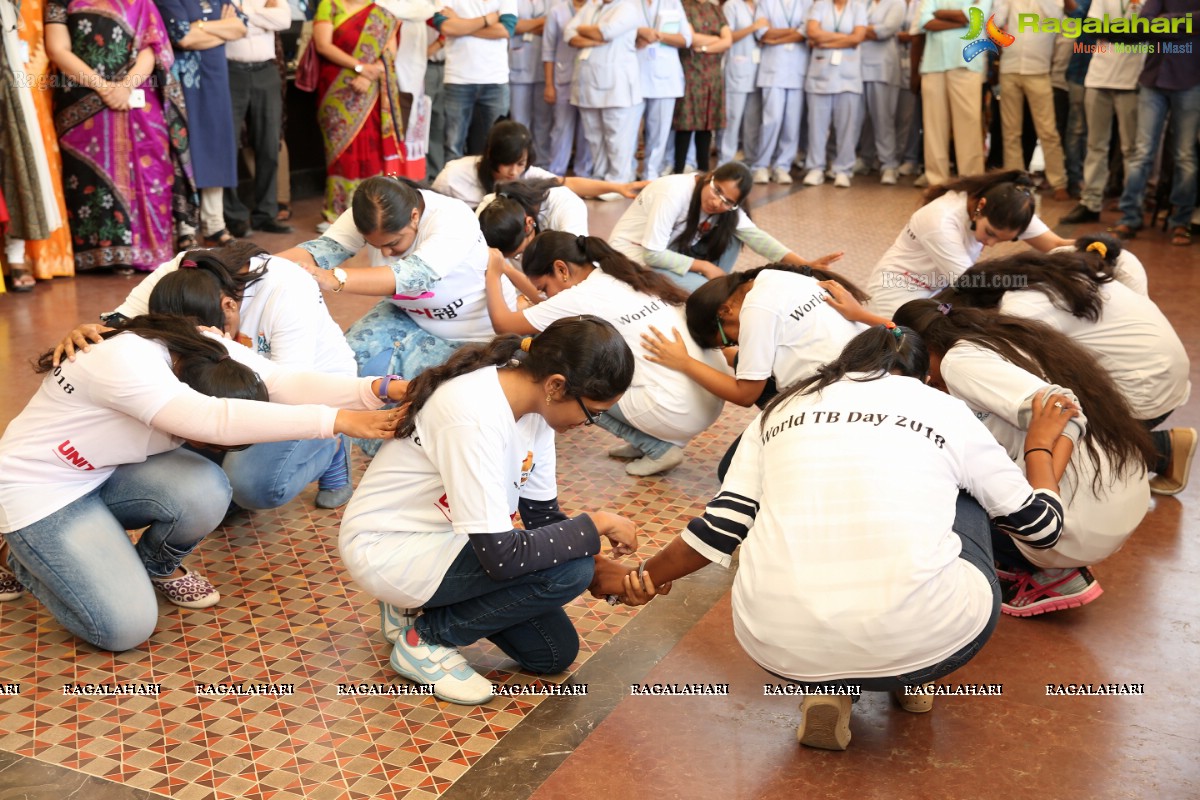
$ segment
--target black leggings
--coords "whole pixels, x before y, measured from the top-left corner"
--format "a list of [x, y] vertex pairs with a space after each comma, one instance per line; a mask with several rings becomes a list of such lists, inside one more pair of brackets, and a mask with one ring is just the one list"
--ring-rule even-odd
[[1155, 450], [1158, 456], [1156, 464], [1152, 465], [1152, 471], [1156, 474], [1163, 474], [1169, 469], [1172, 457], [1172, 447], [1169, 430], [1158, 431], [1154, 429], [1168, 418], [1172, 412], [1168, 412], [1158, 417], [1148, 420], [1140, 420], [1144, 427], [1151, 432]]
[[686, 166], [687, 156], [693, 133], [695, 134], [697, 166], [700, 172], [708, 172], [710, 168], [710, 153], [713, 131], [692, 131], [680, 130], [675, 132], [675, 145], [674, 168], [675, 174], [682, 174]]

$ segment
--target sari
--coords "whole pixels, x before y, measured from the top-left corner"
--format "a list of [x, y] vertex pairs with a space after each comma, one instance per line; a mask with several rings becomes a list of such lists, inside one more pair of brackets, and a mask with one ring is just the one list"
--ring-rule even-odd
[[64, 79], [58, 91], [55, 120], [63, 159], [63, 180], [77, 270], [126, 266], [148, 272], [174, 255], [174, 223], [196, 220], [196, 192], [188, 151], [188, 131], [181, 87], [170, 71], [174, 58], [165, 25], [151, 0], [47, 0], [45, 22], [67, 24], [73, 52], [106, 80], [120, 80], [131, 70], [141, 49], [150, 48], [154, 56], [154, 70], [143, 85], [146, 107], [119, 112], [109, 109], [94, 90]]
[[383, 80], [372, 82], [368, 93], [358, 94], [351, 86], [355, 73], [321, 58], [318, 80], [318, 120], [326, 153], [327, 171], [324, 215], [329, 222], [335, 221], [349, 206], [354, 191], [364, 179], [385, 174], [406, 174], [400, 96], [393, 58], [384, 55], [395, 40], [400, 20], [374, 3], [344, 19], [338, 20], [337, 0], [326, 0], [315, 19], [334, 23], [333, 44], [363, 63], [381, 63], [385, 70]]
[[31, 90], [51, 174], [56, 177], [42, 190], [52, 195], [61, 223], [52, 229], [46, 239], [26, 241], [25, 265], [39, 281], [61, 276], [72, 276], [75, 272], [70, 228], [60, 176], [62, 172], [61, 157], [53, 119], [53, 88], [49, 77], [52, 69], [44, 45], [43, 0], [22, 0], [20, 7], [21, 26], [18, 30], [19, 38], [26, 43], [30, 54], [25, 73], [31, 78]]

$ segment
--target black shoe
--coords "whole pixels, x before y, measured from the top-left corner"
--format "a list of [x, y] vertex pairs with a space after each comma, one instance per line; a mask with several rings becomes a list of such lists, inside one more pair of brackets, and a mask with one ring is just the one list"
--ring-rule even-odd
[[247, 221], [231, 220], [226, 219], [226, 229], [230, 234], [236, 238], [243, 238], [247, 236], [250, 231], [250, 225]]
[[294, 229], [289, 225], [273, 220], [267, 220], [260, 223], [255, 223], [254, 229], [261, 232], [279, 234], [292, 233]]
[[1090, 210], [1084, 204], [1079, 204], [1067, 214], [1060, 218], [1060, 224], [1075, 224], [1100, 221], [1100, 212]]

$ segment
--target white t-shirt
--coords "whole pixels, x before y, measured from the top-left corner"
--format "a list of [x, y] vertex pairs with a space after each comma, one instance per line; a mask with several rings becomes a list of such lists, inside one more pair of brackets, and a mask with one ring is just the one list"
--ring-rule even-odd
[[119, 465], [143, 462], [150, 456], [176, 449], [187, 439], [218, 444], [238, 444], [306, 438], [327, 438], [333, 436], [336, 409], [299, 403], [323, 403], [351, 408], [374, 408], [382, 404], [370, 392], [371, 380], [283, 370], [234, 342], [217, 338], [235, 359], [259, 373], [274, 403], [221, 399], [196, 392], [173, 375], [169, 350], [159, 342], [128, 333], [114, 336], [49, 373], [27, 406], [9, 425], [0, 441], [0, 534], [18, 530], [52, 514], [104, 483]]
[[[697, 184], [697, 177], [694, 173], [666, 176], [656, 179], [646, 186], [626, 209], [611, 233], [609, 243], [617, 251], [640, 263], [645, 263], [644, 251], [667, 251], [671, 242], [684, 230], [693, 193]], [[743, 211], [739, 208], [737, 230], [749, 230], [758, 228]], [[713, 218], [701, 213], [701, 224]]]
[[[445, 165], [432, 184], [433, 190], [442, 194], [462, 201], [475, 209], [484, 198], [484, 189], [479, 180], [477, 168], [481, 155], [471, 155], [452, 160]], [[552, 179], [559, 182], [561, 177], [535, 166], [529, 166], [520, 179]]]
[[[1031, 562], [1045, 568], [1079, 567], [1092, 565], [1115, 553], [1138, 526], [1147, 512], [1149, 501], [1149, 484], [1144, 470], [1117, 480], [1113, 475], [1109, 460], [1101, 453], [1100, 468], [1104, 490], [1098, 494], [1092, 486], [1097, 472], [1085, 447], [1077, 445], [1059, 486], [1065, 512], [1062, 535], [1054, 548], [1039, 550], [1016, 544]], [[1013, 460], [1023, 467], [1025, 431], [1020, 422], [1020, 412], [1029, 397], [1048, 385], [1046, 381], [1001, 358], [998, 354], [974, 345], [961, 343], [951, 347], [942, 360], [940, 370], [950, 394], [963, 400], [976, 414]]]
[[[1115, 279], [1129, 288], [1139, 295], [1148, 296], [1148, 277], [1144, 266], [1138, 257], [1125, 247], [1117, 257], [1113, 272]], [[1066, 245], [1052, 249], [1050, 253], [1065, 253], [1076, 252], [1077, 248], [1073, 245]]]
[[[968, 197], [966, 192], [948, 192], [918, 209], [872, 271], [867, 289], [871, 311], [889, 318], [895, 310], [910, 300], [930, 297], [951, 284], [954, 280], [978, 261], [984, 245], [976, 239], [968, 212]], [[1037, 237], [1050, 230], [1035, 214], [1028, 227], [1018, 238], [1024, 240]]]
[[811, 376], [822, 365], [836, 359], [850, 340], [865, 328], [863, 324], [849, 321], [825, 301], [830, 297], [816, 279], [796, 273], [769, 269], [761, 272], [755, 277], [753, 286], [745, 296], [739, 316], [738, 354], [736, 377], [743, 380], [761, 380], [774, 376], [781, 391], [802, 379]]
[[401, 607], [418, 608], [435, 593], [448, 568], [473, 533], [493, 533], [512, 529], [519, 498], [544, 501], [556, 498], [554, 432], [540, 415], [528, 414], [515, 421], [493, 366], [458, 376], [439, 387], [418, 413], [414, 437], [386, 440], [367, 470], [343, 516], [338, 546], [352, 576], [368, 593]]
[[[550, 189], [544, 202], [539, 209], [537, 220], [539, 231], [561, 231], [584, 236], [589, 235], [587, 206], [583, 200], [570, 189], [564, 186], [558, 186]], [[485, 195], [476, 210], [477, 217], [496, 197], [496, 193]]]
[[[292, 261], [272, 256], [252, 258], [250, 266], [251, 271], [257, 270], [265, 260], [267, 273], [246, 289], [241, 303], [238, 341], [279, 365], [299, 369], [310, 369], [325, 373], [353, 376], [357, 373], [354, 356], [340, 328], [330, 315], [319, 287], [310, 275]], [[180, 253], [176, 258], [162, 264], [136, 286], [116, 312], [129, 318], [148, 313], [150, 296], [160, 280], [178, 268], [186, 253]]]
[[650, 295], [642, 293], [596, 268], [583, 281], [524, 311], [525, 319], [541, 331], [557, 320], [583, 314], [598, 314], [615, 326], [636, 356], [632, 384], [619, 401], [620, 411], [635, 428], [682, 448], [693, 437], [710, 426], [722, 412], [723, 401], [680, 372], [649, 361], [642, 346], [642, 335], [649, 334], [651, 325], [670, 337], [672, 328], [679, 330], [691, 356], [718, 370], [728, 371], [720, 351], [701, 349], [689, 335], [681, 309]]
[[[773, 411], [763, 432], [757, 416], [744, 434], [721, 490], [758, 502], [759, 509], [741, 551], [732, 597], [734, 632], [740, 644], [757, 663], [779, 675], [808, 682], [902, 674], [940, 662], [978, 636], [990, 618], [993, 596], [986, 576], [961, 556], [961, 540], [952, 530], [960, 486], [972, 494], [992, 517], [1019, 510], [1033, 491], [1024, 477], [964, 404], [911, 378], [888, 375], [873, 382], [837, 382], [815, 395], [796, 396]], [[727, 564], [729, 560], [687, 531], [684, 540], [708, 558]]]
[[[366, 247], [371, 265], [394, 265], [408, 257], [418, 258], [441, 277], [432, 290], [417, 297], [393, 295], [391, 302], [411, 314], [415, 322], [428, 333], [450, 341], [488, 341], [495, 335], [486, 306], [485, 275], [488, 258], [488, 249], [475, 216], [465, 203], [432, 191], [421, 190], [425, 205], [413, 247], [399, 257], [385, 257], [375, 248], [368, 245], [354, 223], [351, 209], [344, 212], [323, 235], [354, 254]], [[506, 298], [512, 303], [516, 292], [506, 285]]]
[[[1145, 53], [1133, 51], [1117, 52], [1112, 43], [1108, 41], [1108, 46], [1092, 55], [1084, 83], [1086, 88], [1094, 88], [1124, 90], [1136, 90], [1145, 59]], [[1092, 0], [1087, 17], [1099, 19], [1133, 16], [1130, 4], [1121, 0]], [[1102, 42], [1106, 42], [1101, 35], [1097, 37]]]
[[1078, 318], [1055, 305], [1047, 295], [1036, 289], [1005, 292], [998, 308], [1002, 313], [1043, 322], [1058, 330], [1092, 352], [1111, 376], [1130, 406], [1135, 418], [1142, 420], [1153, 419], [1185, 405], [1190, 395], [1190, 362], [1184, 346], [1168, 320], [1150, 299], [1137, 294], [1121, 283], [1113, 282], [1099, 286], [1102, 310], [1097, 322]]
[[[444, 84], [471, 85], [508, 84], [509, 78], [508, 38], [486, 39], [469, 35], [457, 37], [446, 36]], [[444, 6], [451, 9], [462, 19], [478, 18], [492, 13], [517, 17], [517, 0], [454, 0]]]

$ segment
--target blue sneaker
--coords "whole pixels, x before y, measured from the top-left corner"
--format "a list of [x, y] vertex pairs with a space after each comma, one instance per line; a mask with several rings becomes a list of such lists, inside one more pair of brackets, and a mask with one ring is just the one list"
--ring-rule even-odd
[[398, 638], [390, 656], [390, 665], [401, 676], [420, 685], [433, 686], [435, 696], [444, 701], [464, 705], [481, 705], [492, 699], [493, 693], [492, 683], [472, 669], [457, 649], [423, 642], [415, 626], [408, 626]]

